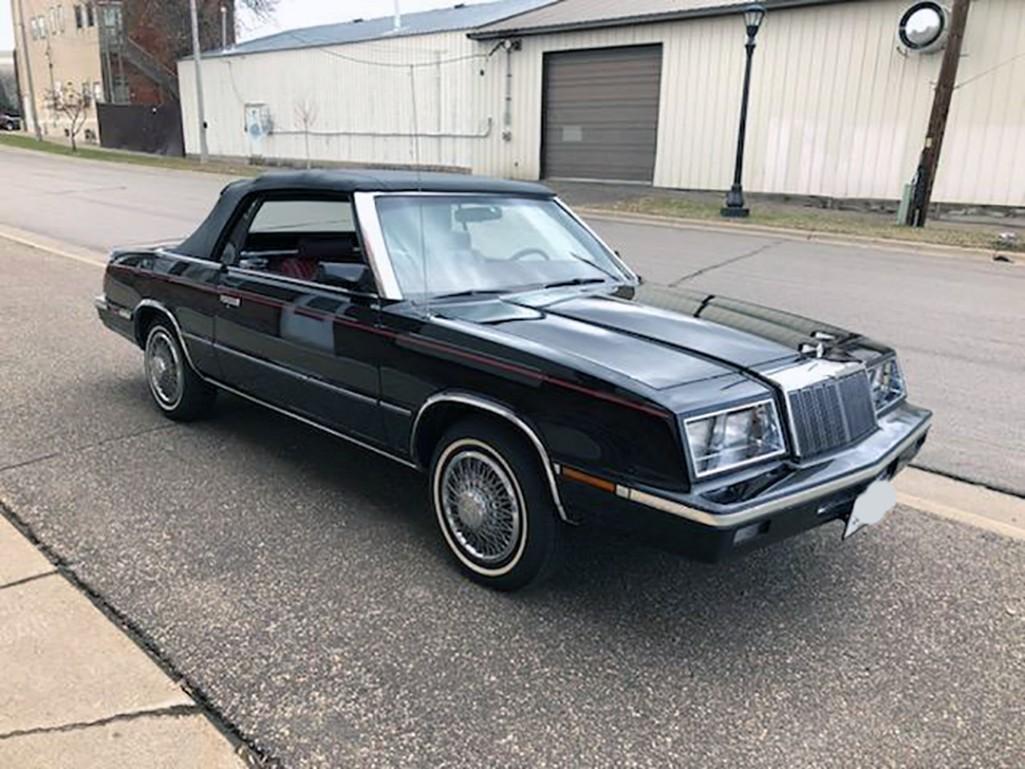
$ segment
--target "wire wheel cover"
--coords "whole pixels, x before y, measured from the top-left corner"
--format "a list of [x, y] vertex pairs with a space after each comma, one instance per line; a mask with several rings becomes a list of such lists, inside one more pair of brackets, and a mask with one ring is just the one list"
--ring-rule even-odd
[[515, 486], [507, 470], [498, 462], [480, 451], [465, 451], [458, 454], [445, 466], [441, 483], [441, 500], [446, 523], [459, 544], [473, 559], [484, 564], [498, 564], [512, 556], [520, 539], [522, 512]]
[[174, 408], [181, 399], [183, 379], [180, 358], [176, 347], [165, 330], [157, 329], [149, 338], [146, 350], [145, 362], [148, 380], [152, 393], [163, 407]]

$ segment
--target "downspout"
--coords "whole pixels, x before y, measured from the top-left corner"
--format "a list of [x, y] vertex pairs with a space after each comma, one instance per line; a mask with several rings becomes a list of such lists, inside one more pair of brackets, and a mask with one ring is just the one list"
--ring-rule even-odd
[[513, 80], [512, 69], [512, 53], [521, 49], [522, 45], [520, 40], [513, 41], [505, 40], [502, 45], [506, 53], [505, 96], [504, 101], [503, 124], [502, 139], [507, 142], [512, 142], [512, 104], [513, 100], [512, 91]]

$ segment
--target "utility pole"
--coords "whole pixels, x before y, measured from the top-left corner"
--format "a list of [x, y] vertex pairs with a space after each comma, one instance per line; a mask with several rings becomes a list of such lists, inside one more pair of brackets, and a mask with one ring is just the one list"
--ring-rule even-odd
[[941, 65], [925, 141], [918, 168], [917, 181], [907, 223], [912, 226], [924, 227], [926, 223], [952, 99], [955, 87], [971, 0], [954, 0], [950, 18], [950, 32]]
[[17, 12], [24, 56], [24, 67], [26, 75], [26, 82], [29, 93], [29, 100], [35, 137], [37, 141], [42, 141], [42, 132], [38, 117], [37, 105], [30, 57], [28, 40], [25, 28], [22, 0], [17, 0]]
[[52, 51], [51, 38], [53, 31], [46, 27], [48, 22], [44, 20], [44, 27], [46, 30], [46, 48], [45, 53], [48, 64], [51, 97], [57, 99], [56, 84], [54, 76], [53, 55]]
[[208, 163], [208, 151], [204, 101], [201, 70], [202, 66], [202, 61], [196, 0], [190, 0], [191, 27], [194, 61], [196, 88], [197, 109], [200, 145], [200, 163]]

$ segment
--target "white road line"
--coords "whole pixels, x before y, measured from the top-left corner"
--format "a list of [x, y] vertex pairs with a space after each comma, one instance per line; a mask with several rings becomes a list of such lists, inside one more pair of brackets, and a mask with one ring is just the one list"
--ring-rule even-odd
[[101, 268], [105, 267], [107, 261], [105, 254], [87, 249], [79, 249], [73, 246], [39, 235], [0, 224], [0, 238], [33, 248], [63, 258]]

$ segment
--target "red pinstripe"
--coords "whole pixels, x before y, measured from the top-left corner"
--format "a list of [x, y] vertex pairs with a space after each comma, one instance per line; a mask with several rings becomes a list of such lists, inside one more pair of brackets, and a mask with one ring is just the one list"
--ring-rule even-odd
[[[401, 335], [396, 332], [372, 326], [308, 307], [293, 307], [297, 314], [317, 320], [331, 319], [335, 324], [393, 339], [401, 339], [408, 343], [448, 354], [569, 390], [657, 417], [664, 418], [671, 415], [666, 411], [602, 392], [513, 363], [462, 349], [445, 342], [410, 334]], [[243, 290], [215, 288], [197, 281], [120, 264], [110, 264], [108, 269], [125, 271], [196, 288], [205, 292], [237, 297], [279, 309], [292, 306], [288, 303]]]

